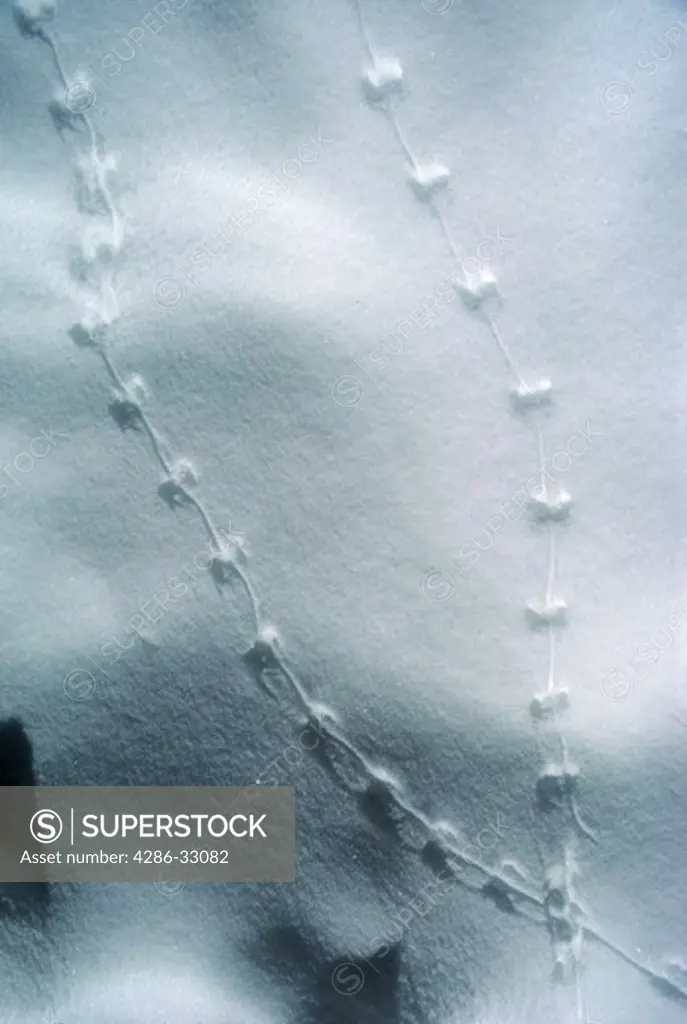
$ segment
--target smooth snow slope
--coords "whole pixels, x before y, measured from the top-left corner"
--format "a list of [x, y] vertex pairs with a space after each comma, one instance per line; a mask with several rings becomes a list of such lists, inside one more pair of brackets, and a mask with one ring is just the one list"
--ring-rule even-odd
[[[485, 325], [455, 300], [425, 331], [417, 327], [385, 365], [375, 350], [433, 292], [455, 267], [436, 222], [408, 186], [399, 145], [383, 116], [366, 103], [359, 82], [365, 55], [353, 4], [342, 0], [190, 0], [133, 51], [124, 38], [152, 11], [147, 2], [70, 0], [59, 5], [53, 28], [67, 72], [94, 71], [92, 118], [117, 163], [113, 189], [126, 231], [115, 278], [121, 315], [112, 331], [112, 355], [122, 374], [140, 373], [152, 392], [145, 408], [166, 439], [200, 468], [203, 498], [219, 526], [245, 534], [252, 578], [303, 686], [337, 712], [346, 733], [377, 763], [402, 778], [412, 804], [460, 829], [488, 864], [517, 859], [535, 890], [542, 880], [536, 842], [552, 839], [532, 808], [540, 758], [527, 707], [547, 676], [547, 642], [526, 628], [522, 609], [542, 594], [547, 545], [524, 517], [502, 523], [496, 538], [487, 524], [538, 468], [536, 440], [509, 408], [507, 370]], [[241, 659], [253, 640], [250, 610], [240, 586], [219, 594], [206, 572], [186, 568], [188, 590], [139, 641], [131, 621], [208, 543], [193, 509], [170, 512], [155, 493], [161, 477], [144, 435], [119, 431], [108, 411], [110, 382], [97, 355], [77, 347], [66, 332], [87, 310], [73, 257], [93, 220], [78, 210], [72, 159], [84, 136], [57, 133], [46, 107], [57, 80], [48, 47], [20, 36], [5, 4], [0, 35], [2, 300], [4, 335], [0, 431], [1, 494], [2, 714], [23, 716], [46, 784], [241, 784], [270, 779], [298, 788], [298, 882], [292, 886], [188, 886], [172, 897], [149, 886], [61, 886], [43, 923], [7, 912], [0, 937], [3, 1021], [328, 1022], [578, 1019], [574, 985], [554, 989], [547, 930], [459, 885], [404, 926], [398, 952], [374, 960], [381, 939], [398, 937], [397, 915], [433, 877], [431, 866], [387, 831], [318, 756], [303, 755], [289, 768], [269, 767], [300, 735], [286, 690], [271, 701]], [[659, 972], [685, 957], [685, 628], [682, 438], [684, 429], [684, 89], [687, 49], [683, 4], [656, 0], [551, 2], [362, 0], [374, 46], [403, 64], [407, 90], [395, 109], [415, 153], [453, 169], [441, 207], [462, 255], [473, 256], [489, 236], [508, 239], [494, 267], [503, 301], [498, 321], [527, 376], [549, 375], [558, 392], [544, 427], [549, 455], [591, 429], [594, 443], [559, 476], [576, 503], [560, 535], [557, 578], [571, 611], [557, 660], [572, 697], [565, 727], [570, 753], [581, 767], [580, 811], [600, 842], [579, 841], [582, 902], [601, 933]], [[684, 1021], [687, 1003], [661, 993], [637, 970], [589, 939], [580, 986], [590, 1022]], [[221, 253], [212, 238], [231, 215], [243, 216], [260, 188], [275, 190], [275, 201]], [[345, 960], [363, 965], [364, 985], [355, 996], [337, 993], [330, 977]], [[12, 467], [35, 437], [53, 429], [55, 446], [25, 474]], [[313, 139], [317, 158], [295, 170], [303, 145]], [[216, 254], [194, 269], [194, 254], [205, 244]], [[130, 646], [113, 665], [113, 640]], [[486, 548], [469, 567], [464, 551]]]

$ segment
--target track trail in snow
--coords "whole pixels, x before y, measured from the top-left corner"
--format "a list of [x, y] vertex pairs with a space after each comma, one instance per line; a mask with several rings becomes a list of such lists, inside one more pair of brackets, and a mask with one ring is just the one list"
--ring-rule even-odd
[[[549, 655], [546, 689], [532, 697], [531, 712], [544, 765], [537, 786], [539, 815], [570, 812], [573, 827], [560, 826], [562, 838], [556, 855], [547, 862], [539, 837], [535, 836], [545, 876], [544, 907], [553, 950], [556, 975], [562, 980], [571, 970], [576, 989], [577, 1017], [582, 1022], [584, 1010], [579, 971], [584, 938], [583, 913], [575, 887], [578, 872], [574, 854], [576, 831], [596, 841], [582, 821], [577, 806], [575, 788], [579, 773], [568, 757], [567, 747], [558, 721], [568, 702], [568, 690], [556, 683], [557, 631], [564, 626], [567, 612], [565, 602], [556, 595], [557, 529], [570, 514], [572, 502], [566, 491], [550, 494], [545, 475], [545, 442], [540, 420], [551, 404], [551, 382], [543, 378], [530, 386], [522, 375], [491, 311], [499, 297], [493, 272], [481, 270], [471, 278], [464, 274], [458, 278], [465, 304], [486, 323], [513, 380], [511, 399], [514, 414], [533, 419], [541, 477], [537, 488], [529, 495], [531, 516], [540, 523], [548, 543], [548, 564], [543, 601], [530, 603], [526, 610], [530, 628], [547, 634]], [[409, 183], [419, 200], [424, 201], [439, 224], [452, 258], [460, 264], [460, 252], [437, 198], [449, 183], [450, 171], [438, 161], [424, 164], [417, 159], [401, 128], [393, 102], [403, 91], [403, 71], [397, 59], [377, 56], [368, 31], [361, 0], [355, 0], [359, 29], [369, 66], [364, 73], [364, 85], [369, 101], [380, 108], [388, 119], [408, 166]], [[546, 760], [545, 741], [541, 734], [547, 723], [559, 742], [560, 758]]]
[[[569, 704], [568, 688], [559, 682], [555, 666], [559, 632], [567, 623], [567, 605], [557, 592], [556, 566], [559, 530], [569, 519], [574, 502], [565, 489], [553, 493], [547, 484], [545, 438], [541, 421], [552, 406], [552, 382], [545, 377], [528, 384], [507, 344], [493, 312], [500, 299], [493, 271], [483, 268], [473, 275], [465, 272], [459, 250], [437, 197], [449, 184], [450, 170], [437, 160], [425, 163], [417, 159], [399, 123], [394, 103], [404, 92], [403, 69], [396, 58], [376, 54], [363, 11], [364, 0], [354, 0], [359, 29], [367, 64], [362, 77], [368, 100], [386, 116], [407, 164], [410, 185], [417, 198], [425, 203], [438, 223], [451, 256], [464, 272], [451, 274], [458, 283], [465, 305], [486, 324], [513, 381], [510, 394], [512, 413], [526, 419], [534, 432], [541, 479], [529, 495], [529, 511], [547, 543], [547, 569], [543, 598], [526, 605], [526, 621], [533, 632], [545, 634], [548, 644], [548, 667], [544, 689], [533, 695], [529, 710], [542, 763], [536, 786], [537, 823], [545, 825], [558, 816], [553, 852], [547, 859], [540, 835], [534, 836], [544, 876], [542, 904], [552, 945], [555, 979], [563, 981], [570, 975], [575, 986], [577, 1019], [582, 1024], [586, 1013], [581, 986], [581, 965], [585, 935], [607, 943], [588, 924], [578, 891], [579, 868], [576, 848], [581, 837], [598, 844], [598, 838], [581, 817], [577, 797], [580, 770], [570, 757], [561, 721]], [[642, 968], [656, 983], [665, 984], [666, 978]], [[631, 957], [621, 954], [627, 961], [639, 966]]]
[[[531, 495], [531, 511], [548, 539], [549, 560], [544, 598], [525, 609], [530, 628], [548, 637], [549, 663], [546, 688], [533, 698], [531, 713], [543, 758], [547, 741], [558, 747], [558, 756], [546, 759], [536, 788], [541, 820], [564, 815], [555, 858], [547, 861], [538, 838], [545, 874], [545, 882], [536, 892], [522, 882], [524, 875], [507, 867], [511, 857], [494, 866], [466, 852], [458, 829], [443, 820], [433, 820], [413, 804], [401, 780], [373, 760], [348, 736], [336, 712], [312, 697], [287, 659], [277, 630], [263, 616], [262, 603], [248, 573], [248, 559], [240, 537], [220, 531], [199, 489], [199, 474], [190, 458], [175, 454], [146, 411], [148, 388], [139, 373], [121, 374], [112, 353], [112, 328], [120, 313], [116, 290], [116, 268], [126, 235], [111, 189], [114, 167], [89, 113], [92, 90], [86, 78], [72, 78], [65, 72], [58, 44], [49, 26], [55, 12], [51, 0], [15, 4], [15, 20], [23, 37], [40, 41], [49, 47], [60, 83], [49, 107], [55, 126], [66, 142], [75, 143], [82, 212], [88, 217], [77, 276], [84, 287], [84, 316], [68, 331], [75, 342], [99, 357], [113, 386], [109, 410], [119, 428], [144, 433], [163, 475], [157, 491], [171, 509], [192, 508], [210, 540], [207, 570], [221, 594], [225, 587], [237, 582], [247, 596], [253, 625], [253, 642], [243, 659], [258, 683], [275, 700], [288, 693], [283, 709], [300, 724], [312, 727], [325, 742], [312, 752], [349, 793], [365, 798], [369, 818], [395, 831], [400, 844], [436, 873], [448, 871], [457, 881], [500, 907], [548, 930], [558, 970], [571, 973], [576, 986], [578, 1019], [584, 1019], [578, 967], [584, 938], [599, 943], [642, 974], [664, 994], [687, 1001], [687, 991], [660, 972], [629, 954], [598, 929], [577, 900], [575, 846], [580, 834], [597, 841], [580, 816], [576, 800], [577, 769], [570, 760], [559, 722], [568, 694], [555, 680], [556, 638], [566, 619], [566, 604], [556, 596], [555, 562], [558, 531], [570, 512], [571, 500], [565, 492], [550, 495], [543, 475], [540, 488]], [[409, 166], [411, 188], [437, 220], [454, 260], [459, 254], [436, 196], [448, 184], [449, 172], [441, 163], [419, 164], [404, 137], [393, 106], [393, 98], [402, 90], [402, 71], [397, 61], [376, 57], [367, 31], [360, 0], [355, 4], [367, 62], [362, 81], [370, 103], [386, 115]], [[493, 276], [484, 274], [459, 284], [467, 308], [485, 322], [515, 382], [511, 395], [514, 413], [534, 420], [534, 431], [541, 460], [544, 442], [539, 420], [550, 406], [551, 386], [545, 379], [529, 385], [519, 372], [491, 311], [498, 297]]]

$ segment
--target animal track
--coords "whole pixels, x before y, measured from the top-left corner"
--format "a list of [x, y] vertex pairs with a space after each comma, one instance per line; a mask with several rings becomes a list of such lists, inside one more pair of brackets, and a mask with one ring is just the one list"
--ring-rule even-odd
[[[581, 1021], [582, 1001], [579, 970], [585, 934], [609, 945], [587, 924], [580, 906], [570, 895], [571, 851], [579, 834], [596, 843], [596, 836], [583, 822], [576, 802], [581, 771], [568, 758], [567, 746], [559, 723], [570, 703], [569, 691], [555, 680], [557, 631], [567, 623], [567, 604], [555, 594], [557, 531], [572, 513], [573, 501], [567, 490], [551, 496], [542, 473], [540, 485], [530, 494], [529, 515], [548, 533], [548, 564], [544, 598], [530, 603], [524, 611], [530, 627], [547, 635], [550, 652], [546, 689], [535, 694], [530, 703], [530, 717], [542, 747], [539, 731], [548, 726], [559, 738], [563, 760], [544, 764], [535, 787], [540, 814], [569, 814], [571, 823], [567, 826], [557, 862], [549, 866], [542, 903], [554, 953], [554, 976], [563, 980], [571, 970], [576, 989], [577, 1014]], [[415, 158], [397, 119], [394, 103], [403, 89], [403, 76], [400, 64], [393, 56], [378, 57], [370, 39], [363, 12], [363, 0], [355, 0], [359, 27], [368, 64], [363, 71], [364, 92], [373, 107], [385, 113], [410, 168], [411, 180], [416, 196], [429, 206], [440, 227], [453, 259], [459, 261], [458, 248], [436, 197], [449, 185], [449, 170], [438, 161], [421, 166]], [[528, 418], [537, 417], [552, 403], [552, 383], [546, 376], [529, 383], [522, 375], [493, 316], [492, 307], [500, 297], [492, 269], [485, 267], [480, 275], [459, 282], [465, 306], [485, 322], [514, 381], [509, 397], [513, 411]], [[493, 870], [481, 890], [501, 909], [512, 913], [517, 907], [516, 896], [524, 896], [520, 886]], [[435, 835], [425, 849], [425, 859], [432, 864], [441, 864], [447, 852]], [[534, 425], [540, 466], [545, 465], [543, 432], [536, 419]], [[554, 887], [549, 880], [558, 874], [565, 883]]]
[[[349, 738], [335, 714], [312, 697], [290, 665], [277, 631], [263, 620], [260, 600], [248, 574], [248, 557], [238, 538], [223, 538], [199, 492], [199, 475], [188, 458], [177, 456], [153, 424], [146, 409], [150, 397], [144, 381], [136, 372], [125, 379], [116, 367], [111, 352], [111, 329], [119, 315], [114, 275], [125, 233], [112, 195], [115, 161], [106, 152], [89, 113], [69, 101], [81, 79], [67, 77], [51, 29], [56, 7], [50, 0], [21, 0], [14, 5], [14, 19], [23, 38], [42, 41], [49, 47], [60, 83], [48, 109], [66, 145], [76, 145], [77, 203], [89, 222], [82, 245], [83, 283], [87, 288], [84, 316], [68, 330], [75, 343], [99, 356], [114, 388], [109, 409], [119, 427], [144, 432], [164, 476], [159, 492], [173, 510], [195, 509], [211, 542], [208, 573], [220, 590], [237, 579], [243, 586], [251, 608], [254, 640], [243, 658], [248, 669], [301, 728], [314, 725], [325, 742], [313, 752], [329, 764], [333, 777], [360, 801], [362, 810], [381, 828], [392, 821], [397, 841], [434, 871], [449, 871], [458, 881], [509, 914], [519, 914], [547, 929], [555, 946], [555, 963], [564, 973], [571, 962], [579, 992], [578, 966], [585, 937], [603, 945], [649, 978], [660, 989], [687, 1001], [687, 990], [658, 971], [640, 963], [596, 928], [583, 911], [573, 889], [570, 849], [576, 836], [571, 826], [559, 858], [537, 891], [532, 891], [521, 872], [513, 879], [504, 866], [492, 866], [460, 848], [459, 832], [444, 821], [433, 820], [413, 804], [404, 785]], [[412, 190], [437, 219], [454, 259], [459, 254], [437, 199], [449, 183], [449, 171], [441, 162], [418, 163], [408, 145], [397, 120], [393, 102], [403, 90], [403, 72], [396, 58], [375, 56], [366, 29], [360, 0], [356, 6], [367, 64], [363, 74], [363, 89], [372, 106], [386, 114], [405, 157]], [[569, 699], [554, 682], [556, 628], [565, 622], [566, 604], [553, 596], [556, 531], [571, 500], [558, 495], [543, 517], [551, 541], [545, 600], [528, 608], [530, 623], [548, 634], [550, 647], [549, 679], [545, 692], [534, 696], [531, 707], [535, 730], [550, 722], [556, 728]], [[528, 384], [521, 375], [492, 316], [491, 304], [499, 297], [495, 279], [491, 271], [458, 281], [466, 307], [486, 323], [515, 381], [510, 396], [515, 412], [536, 416], [551, 400], [551, 383], [544, 378]], [[580, 823], [575, 801], [578, 780], [563, 743], [563, 759], [544, 769], [538, 784], [549, 813], [562, 813], [571, 808], [574, 828], [589, 834]], [[280, 688], [267, 687], [267, 680], [282, 682]]]

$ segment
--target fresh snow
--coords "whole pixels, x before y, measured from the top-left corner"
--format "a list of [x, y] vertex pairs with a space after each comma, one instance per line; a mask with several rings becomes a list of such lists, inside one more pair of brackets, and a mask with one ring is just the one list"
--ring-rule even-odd
[[[371, 55], [351, 0], [171, 0], [157, 11], [145, 1], [60, 0], [53, 13], [25, 0], [19, 18], [4, 4], [0, 34], [2, 309], [0, 453], [2, 714], [24, 719], [44, 784], [250, 784], [269, 781], [297, 787], [298, 852], [296, 885], [195, 885], [163, 892], [151, 885], [57, 886], [45, 920], [4, 901], [0, 951], [0, 1022], [322, 1024], [593, 1021], [623, 1024], [684, 1021], [687, 1003], [592, 938], [583, 937], [578, 983], [553, 983], [552, 932], [574, 949], [576, 914], [641, 965], [685, 989], [685, 691], [684, 276], [686, 7], [679, 1], [361, 0]], [[537, 422], [553, 474], [542, 523], [514, 500], [540, 486]], [[438, 884], [444, 846], [466, 845], [495, 875], [462, 865], [459, 885]], [[353, 746], [309, 753], [298, 740], [309, 717]], [[547, 695], [566, 739], [562, 747], [530, 708]], [[536, 906], [512, 913], [515, 889], [538, 893], [554, 925], [547, 932]], [[549, 615], [559, 621], [555, 687], [547, 691]], [[455, 290], [428, 326], [417, 310], [450, 282]], [[546, 594], [549, 526], [557, 531], [555, 593]], [[39, 25], [54, 38], [69, 82], [62, 86]], [[92, 163], [83, 110], [97, 132], [103, 159]], [[175, 595], [156, 622], [147, 613], [161, 588]], [[141, 422], [139, 408], [161, 440], [163, 467]], [[215, 547], [189, 494], [206, 510], [219, 537]], [[97, 351], [103, 337], [120, 381], [113, 380]], [[254, 649], [256, 619], [272, 628]], [[401, 136], [379, 106], [391, 101]], [[419, 894], [435, 881], [432, 909]], [[511, 375], [499, 339], [523, 378]]]

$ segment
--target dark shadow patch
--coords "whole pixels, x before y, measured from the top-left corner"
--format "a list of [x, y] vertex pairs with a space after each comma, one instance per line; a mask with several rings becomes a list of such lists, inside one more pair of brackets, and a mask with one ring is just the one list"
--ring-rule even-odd
[[[0, 722], [0, 787], [21, 787], [13, 794], [11, 818], [27, 823], [25, 833], [17, 833], [16, 826], [9, 827], [0, 820], [0, 843], [11, 855], [13, 860], [21, 855], [24, 849], [34, 852], [40, 849], [30, 835], [29, 824], [36, 808], [34, 789], [38, 782], [34, 764], [33, 746], [22, 721], [16, 716]], [[0, 883], [0, 914], [13, 916], [44, 917], [48, 910], [50, 891], [47, 882], [35, 881], [16, 883]]]
[[399, 987], [402, 966], [399, 944], [382, 946], [367, 957], [358, 950], [348, 950], [332, 956], [314, 936], [290, 924], [269, 929], [256, 943], [251, 943], [249, 954], [253, 963], [270, 964], [269, 971], [280, 986], [287, 985], [291, 994], [296, 993], [301, 1024], [400, 1024]]
[[17, 717], [11, 717], [0, 722], [0, 786], [36, 786], [37, 780], [34, 765], [33, 747], [22, 721]]
[[141, 431], [140, 410], [136, 404], [125, 399], [121, 399], [117, 398], [112, 401], [108, 408], [111, 416], [121, 431], [131, 430]]
[[435, 839], [428, 840], [423, 849], [421, 855], [422, 862], [433, 871], [437, 875], [444, 871], [449, 870], [449, 866], [447, 854]]
[[364, 792], [358, 798], [358, 803], [361, 811], [374, 826], [386, 835], [394, 838], [403, 844], [403, 837], [399, 829], [406, 818], [396, 802], [393, 789], [385, 781], [378, 779], [371, 779]]
[[649, 979], [652, 986], [663, 996], [681, 1004], [687, 1005], [687, 993], [678, 985], [665, 976], [659, 977], [652, 977]]
[[514, 902], [512, 897], [506, 886], [498, 879], [494, 878], [485, 883], [481, 890], [482, 894], [488, 899], [500, 910], [506, 913], [515, 914], [516, 910]]

